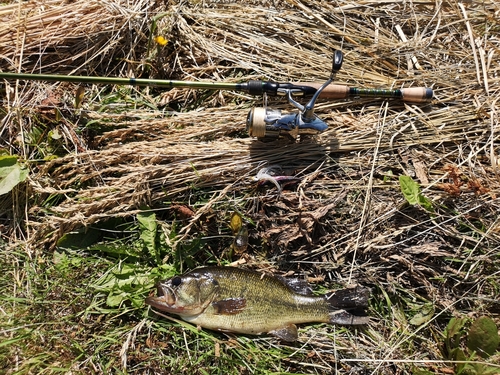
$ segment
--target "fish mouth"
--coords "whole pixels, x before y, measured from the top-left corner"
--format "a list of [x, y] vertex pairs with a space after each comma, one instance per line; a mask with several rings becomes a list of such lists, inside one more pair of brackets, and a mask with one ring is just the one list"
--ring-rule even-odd
[[168, 286], [159, 282], [157, 285], [157, 296], [150, 296], [146, 298], [145, 303], [159, 310], [169, 312], [177, 312], [181, 309], [176, 306], [176, 296], [173, 290]]

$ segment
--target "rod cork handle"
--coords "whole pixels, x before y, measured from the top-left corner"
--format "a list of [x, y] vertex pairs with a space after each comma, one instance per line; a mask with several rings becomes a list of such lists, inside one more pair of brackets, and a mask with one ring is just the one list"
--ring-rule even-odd
[[[331, 84], [324, 89], [319, 96], [319, 98], [326, 99], [345, 99], [351, 97], [375, 97], [394, 98], [409, 102], [417, 103], [428, 102], [433, 99], [433, 91], [431, 88], [417, 87], [390, 90], [386, 89], [378, 89], [356, 88], [343, 85]], [[318, 89], [321, 85], [321, 83], [311, 82], [299, 82], [292, 84], [299, 86], [306, 86]]]
[[[350, 97], [350, 91], [349, 87], [344, 85], [330, 84], [320, 93], [319, 98], [324, 99], [344, 99]], [[319, 89], [322, 83], [312, 82], [294, 82], [293, 85], [302, 86], [308, 86], [317, 89]]]
[[402, 95], [402, 100], [406, 102], [427, 102], [433, 99], [433, 91], [431, 88], [419, 87], [415, 87], [413, 88], [409, 88], [401, 89]]

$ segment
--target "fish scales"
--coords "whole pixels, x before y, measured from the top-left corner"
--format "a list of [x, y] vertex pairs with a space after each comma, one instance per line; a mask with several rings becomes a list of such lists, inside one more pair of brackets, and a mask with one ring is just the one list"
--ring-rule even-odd
[[368, 289], [344, 290], [321, 296], [314, 296], [306, 283], [294, 279], [288, 280], [267, 275], [253, 271], [230, 267], [207, 267], [198, 269], [159, 283], [157, 297], [148, 297], [145, 302], [159, 310], [179, 315], [184, 320], [205, 328], [222, 331], [250, 334], [257, 334], [268, 332], [288, 341], [293, 341], [297, 338], [296, 323], [323, 322], [343, 324], [365, 324], [368, 318], [351, 315], [343, 308], [366, 308], [368, 297]]
[[186, 320], [209, 329], [220, 329], [224, 327], [229, 331], [251, 334], [271, 331], [290, 324], [313, 322], [329, 322], [329, 311], [328, 304], [323, 297], [299, 295], [279, 279], [262, 274], [241, 269], [234, 269], [227, 267], [219, 267], [214, 269], [206, 269], [200, 272], [210, 272], [219, 284], [220, 289], [216, 297], [220, 300], [233, 299], [240, 300], [244, 299], [246, 303], [239, 313], [232, 314], [228, 313], [219, 313], [217, 305], [210, 305], [202, 314]]

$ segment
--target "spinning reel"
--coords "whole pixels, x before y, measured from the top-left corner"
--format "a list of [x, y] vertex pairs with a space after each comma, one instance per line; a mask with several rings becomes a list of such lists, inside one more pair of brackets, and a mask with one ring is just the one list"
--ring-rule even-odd
[[278, 138], [282, 136], [287, 136], [296, 139], [300, 135], [314, 135], [324, 131], [329, 127], [324, 121], [314, 114], [314, 106], [318, 98], [324, 89], [333, 82], [336, 74], [341, 68], [343, 61], [343, 53], [337, 49], [334, 53], [331, 73], [329, 79], [319, 87], [307, 104], [303, 105], [292, 98], [294, 94], [300, 95], [304, 93], [300, 88], [290, 87], [277, 88], [277, 95], [286, 96], [288, 102], [299, 110], [299, 113], [282, 113], [282, 110], [260, 107], [253, 107], [248, 114], [246, 124], [246, 128], [250, 136], [261, 138]]

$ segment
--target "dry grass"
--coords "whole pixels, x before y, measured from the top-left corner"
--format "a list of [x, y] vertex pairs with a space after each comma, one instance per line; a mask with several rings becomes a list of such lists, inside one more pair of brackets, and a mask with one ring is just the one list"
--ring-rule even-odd
[[117, 59], [139, 59], [134, 53], [144, 53], [141, 41], [145, 37], [142, 33], [147, 26], [148, 21], [144, 16], [154, 3], [146, 1], [137, 1], [133, 5], [117, 1], [82, 1], [76, 2], [66, 1], [45, 1], [41, 4], [14, 2], [2, 6], [0, 13], [1, 24], [0, 29], [0, 48], [2, 52], [2, 68], [9, 71], [48, 72], [56, 72], [60, 74], [69, 74], [77, 72], [90, 74], [111, 73], [128, 73], [125, 65], [113, 66]]
[[[430, 105], [418, 105], [364, 98], [318, 103], [317, 114], [328, 122], [331, 129], [313, 139], [293, 144], [283, 141], [264, 143], [244, 136], [245, 118], [250, 107], [262, 101], [239, 93], [174, 89], [166, 92], [150, 89], [87, 87], [82, 109], [73, 108], [75, 85], [21, 82], [5, 84], [0, 135], [3, 148], [31, 162], [29, 181], [13, 192], [1, 206], [2, 237], [14, 247], [22, 243], [27, 253], [43, 258], [52, 252], [61, 236], [78, 229], [96, 227], [112, 218], [133, 218], [145, 205], [155, 210], [170, 229], [180, 204], [193, 208], [194, 214], [186, 219], [172, 242], [176, 247], [198, 238], [226, 233], [229, 211], [236, 208], [252, 221], [249, 250], [228, 260], [243, 258], [252, 267], [321, 275], [328, 285], [357, 282], [374, 286], [373, 323], [364, 333], [306, 330], [301, 337], [311, 345], [308, 363], [289, 363], [296, 372], [319, 372], [340, 369], [352, 373], [405, 373], [421, 367], [438, 374], [452, 369], [439, 350], [440, 335], [450, 317], [489, 315], [499, 324], [500, 202], [499, 100], [500, 96], [500, 5], [494, 1], [473, 2], [375, 1], [248, 1], [233, 5], [222, 2], [159, 2], [87, 1], [65, 2], [52, 0], [42, 3], [12, 3], [0, 7], [0, 70], [9, 71], [125, 76], [236, 82], [258, 79], [282, 81], [323, 81], [328, 76], [332, 49], [342, 49], [345, 61], [335, 83], [371, 88], [432, 87], [436, 97]], [[262, 166], [278, 164], [302, 178], [297, 188], [276, 195], [274, 190], [257, 188], [253, 178]], [[433, 203], [434, 212], [406, 204], [397, 179], [399, 175], [412, 176]], [[419, 325], [410, 323], [412, 316], [427, 303], [436, 310], [431, 320]], [[224, 259], [226, 242], [210, 242], [210, 253], [218, 259]], [[283, 348], [274, 341], [256, 341], [255, 348]], [[152, 43], [153, 35], [163, 35], [170, 41], [165, 48]], [[292, 110], [283, 100], [269, 98], [269, 106]], [[58, 143], [47, 139], [54, 128], [62, 135]], [[148, 340], [162, 339], [154, 334]]]

